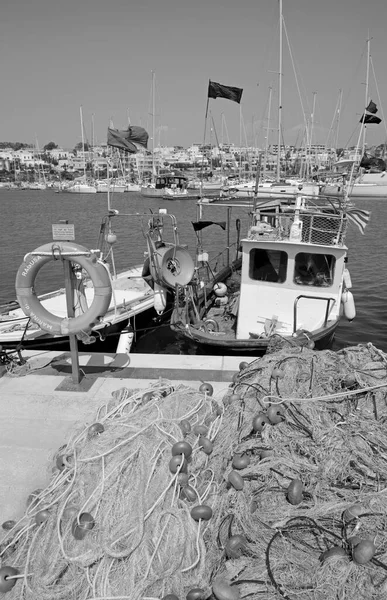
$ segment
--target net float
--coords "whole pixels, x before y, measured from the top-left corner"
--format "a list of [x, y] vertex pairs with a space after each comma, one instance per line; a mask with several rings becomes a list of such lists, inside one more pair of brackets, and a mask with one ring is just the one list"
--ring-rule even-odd
[[259, 412], [253, 419], [252, 426], [254, 431], [257, 432], [261, 432], [266, 424], [270, 424], [269, 418], [264, 414], [265, 413]]
[[297, 505], [301, 503], [303, 499], [303, 482], [299, 479], [292, 480], [287, 489], [287, 498], [289, 502], [293, 505]]
[[212, 516], [213, 512], [210, 506], [206, 505], [198, 505], [194, 507], [193, 507], [190, 512], [192, 518], [197, 521], [202, 520], [210, 520]]
[[236, 471], [232, 470], [229, 474], [228, 476], [228, 480], [231, 485], [237, 490], [239, 491], [243, 489], [244, 485], [244, 481], [241, 475]]
[[285, 413], [284, 408], [278, 405], [270, 405], [267, 411], [267, 416], [269, 420], [273, 425], [281, 423], [284, 420], [285, 416], [284, 417]]
[[19, 571], [13, 567], [9, 566], [4, 566], [0, 568], [0, 593], [6, 593], [12, 589], [16, 583], [17, 579], [13, 577], [18, 576]]
[[240, 470], [246, 468], [250, 463], [250, 457], [246, 454], [235, 454], [232, 461], [232, 467], [235, 469]]
[[204, 382], [200, 385], [199, 390], [199, 392], [204, 393], [210, 396], [214, 395], [213, 394], [213, 386], [209, 383]]
[[192, 452], [192, 447], [188, 442], [184, 441], [179, 441], [174, 444], [173, 445], [171, 450], [173, 456], [179, 455], [183, 454], [187, 459], [191, 456]]
[[209, 455], [212, 453], [213, 449], [213, 443], [207, 438], [203, 436], [202, 435], [199, 439], [198, 443], [201, 448], [205, 454]]
[[184, 473], [187, 472], [187, 461], [183, 453], [182, 455], [177, 455], [172, 457], [169, 462], [169, 468], [172, 473], [176, 473], [179, 471]]

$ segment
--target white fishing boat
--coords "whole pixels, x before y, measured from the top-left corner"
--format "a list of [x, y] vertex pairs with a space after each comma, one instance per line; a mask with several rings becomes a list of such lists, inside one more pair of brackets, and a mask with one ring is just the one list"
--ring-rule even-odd
[[347, 188], [348, 196], [351, 198], [382, 198], [387, 199], [387, 173], [384, 171], [373, 173], [368, 173], [363, 171], [355, 176], [351, 182], [346, 181], [347, 178], [342, 176], [337, 181], [337, 179], [330, 182], [325, 185], [322, 190], [323, 194], [329, 196], [337, 196], [342, 195]]
[[110, 180], [95, 180], [95, 186], [98, 193], [108, 193], [109, 190], [116, 193], [122, 193], [127, 191], [127, 186], [125, 182], [118, 181], [114, 179]]
[[139, 193], [141, 190], [141, 186], [139, 183], [129, 182], [127, 183], [126, 184], [126, 191], [130, 192], [134, 192]]
[[289, 198], [295, 198], [301, 191], [305, 195], [313, 197], [317, 197], [320, 193], [322, 187], [316, 183], [299, 180], [286, 180], [275, 182], [260, 182], [256, 188], [256, 181], [251, 181], [233, 185], [222, 189], [229, 195], [238, 198], [253, 198], [257, 195], [261, 200], [275, 198], [282, 196]]
[[[199, 232], [195, 276], [188, 284], [177, 288], [175, 306], [171, 319], [171, 328], [178, 336], [206, 349], [261, 353], [276, 339], [285, 340], [290, 344], [301, 343], [324, 347], [330, 343], [343, 313], [350, 321], [356, 316], [347, 263], [347, 250], [345, 240], [349, 211], [345, 203], [333, 203], [320, 200], [318, 205], [309, 198], [299, 194], [295, 201], [282, 199], [244, 204], [240, 202], [237, 207], [248, 209], [249, 221], [245, 234], [240, 235], [240, 219], [236, 219], [238, 235], [234, 242], [230, 239], [232, 210], [236, 205], [229, 201], [198, 202], [198, 221], [193, 224], [195, 231]], [[206, 249], [204, 231], [211, 225], [223, 225], [219, 220], [219, 210], [222, 205], [226, 209], [224, 253], [211, 258]], [[215, 207], [215, 221], [208, 216], [208, 211]], [[217, 267], [224, 258], [224, 267]], [[234, 258], [230, 260], [231, 252], [235, 252]]]
[[166, 174], [156, 177], [155, 182], [150, 184], [141, 186], [141, 195], [147, 197], [153, 198], [154, 197], [165, 197], [182, 196], [180, 197], [188, 196], [187, 183], [187, 177], [183, 175], [177, 175], [170, 173], [171, 174]]
[[63, 192], [69, 193], [86, 194], [93, 194], [97, 193], [97, 189], [95, 185], [85, 182], [77, 182], [75, 181], [74, 183], [66, 187], [61, 190]]

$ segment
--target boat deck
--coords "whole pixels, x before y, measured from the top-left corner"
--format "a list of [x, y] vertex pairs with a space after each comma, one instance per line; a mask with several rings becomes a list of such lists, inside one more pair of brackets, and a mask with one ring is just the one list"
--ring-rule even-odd
[[174, 385], [181, 383], [197, 389], [204, 380], [212, 383], [215, 397], [222, 398], [242, 360], [252, 361], [252, 358], [212, 356], [135, 354], [127, 355], [101, 354], [80, 354], [80, 365], [84, 375], [79, 385], [74, 384], [71, 377], [71, 361], [69, 353], [55, 352], [30, 352], [22, 352], [28, 362], [11, 375], [6, 372], [5, 367], [0, 366], [0, 409], [2, 417], [2, 433], [0, 443], [0, 523], [10, 519], [18, 519], [25, 511], [26, 499], [33, 490], [46, 487], [50, 478], [54, 455], [60, 446], [66, 444], [73, 429], [93, 423], [98, 408], [109, 400], [112, 392], [121, 388], [146, 389], [161, 378], [169, 380]]

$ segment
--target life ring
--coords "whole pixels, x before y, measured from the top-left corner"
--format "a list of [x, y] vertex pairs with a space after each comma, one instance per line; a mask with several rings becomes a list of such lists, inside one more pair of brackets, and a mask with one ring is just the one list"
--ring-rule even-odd
[[[71, 242], [52, 242], [41, 246], [32, 252], [26, 255], [22, 264], [18, 270], [16, 278], [16, 295], [23, 312], [39, 325], [42, 330], [55, 335], [63, 335], [76, 334], [82, 331], [90, 331], [106, 313], [111, 302], [112, 290], [109, 273], [103, 264], [99, 262], [96, 255], [85, 247]], [[94, 297], [91, 305], [83, 314], [73, 318], [62, 318], [49, 312], [41, 303], [34, 290], [34, 285], [37, 274], [44, 265], [52, 260], [67, 260], [79, 264], [88, 274], [94, 286]]]

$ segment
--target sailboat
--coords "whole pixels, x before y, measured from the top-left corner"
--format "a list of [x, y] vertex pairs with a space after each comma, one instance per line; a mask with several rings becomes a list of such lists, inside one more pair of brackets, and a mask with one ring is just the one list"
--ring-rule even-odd
[[328, 196], [337, 196], [345, 194], [350, 198], [382, 198], [387, 199], [387, 181], [386, 162], [381, 158], [369, 157], [366, 152], [366, 137], [367, 125], [372, 124], [380, 124], [382, 119], [377, 115], [378, 109], [376, 103], [369, 97], [369, 69], [371, 60], [370, 45], [370, 38], [367, 41], [367, 57], [365, 103], [365, 108], [359, 122], [360, 126], [358, 140], [355, 155], [353, 159], [345, 160], [340, 160], [334, 164], [338, 172], [337, 176], [331, 181], [326, 184], [322, 190], [322, 193]]
[[65, 187], [62, 191], [66, 192], [71, 193], [93, 194], [97, 192], [96, 186], [91, 183], [87, 181], [86, 169], [85, 148], [84, 133], [83, 118], [82, 105], [80, 108], [81, 138], [82, 140], [83, 164], [83, 176], [80, 180], [75, 180], [74, 183], [69, 186]]
[[171, 172], [161, 174], [156, 167], [155, 158], [155, 74], [152, 70], [152, 156], [152, 167], [151, 179], [149, 183], [142, 183], [140, 190], [141, 195], [148, 198], [171, 198], [169, 199], [184, 197], [188, 197], [187, 183], [189, 179], [184, 176], [175, 174]]

